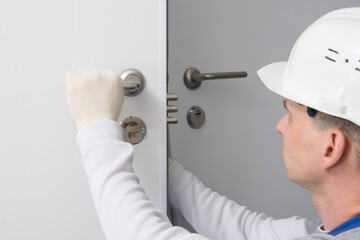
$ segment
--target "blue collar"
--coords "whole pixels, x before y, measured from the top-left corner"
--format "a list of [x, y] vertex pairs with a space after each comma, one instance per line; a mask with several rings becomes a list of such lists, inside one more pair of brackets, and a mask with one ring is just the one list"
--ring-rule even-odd
[[349, 230], [355, 228], [360, 227], [360, 215], [359, 215], [355, 217], [342, 224], [334, 229], [327, 234], [329, 234], [333, 236], [335, 236], [341, 233]]

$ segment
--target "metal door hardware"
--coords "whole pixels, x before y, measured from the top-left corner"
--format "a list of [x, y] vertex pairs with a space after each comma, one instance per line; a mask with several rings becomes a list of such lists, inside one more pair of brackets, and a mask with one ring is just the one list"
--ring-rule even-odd
[[140, 118], [131, 116], [130, 117], [123, 119], [120, 123], [120, 124], [122, 128], [122, 132], [124, 141], [128, 142], [134, 145], [142, 141], [146, 134], [146, 125]]
[[173, 93], [168, 93], [167, 96], [167, 101], [177, 101], [178, 99], [178, 95]]
[[202, 81], [209, 80], [217, 79], [238, 78], [242, 78], [247, 77], [247, 72], [243, 71], [235, 72], [229, 72], [209, 73], [205, 73], [201, 74], [199, 70], [193, 67], [190, 67], [185, 71], [183, 79], [186, 87], [191, 90], [195, 90], [196, 89], [200, 86]]
[[190, 127], [194, 129], [197, 129], [201, 127], [204, 123], [206, 119], [206, 116], [204, 110], [197, 106], [193, 106], [188, 110], [187, 115], [187, 121]]
[[167, 113], [177, 113], [178, 111], [178, 106], [174, 105], [168, 105], [167, 108]]
[[167, 123], [170, 124], [174, 124], [178, 123], [178, 118], [173, 116], [169, 116], [169, 113], [177, 113], [178, 111], [178, 106], [176, 105], [168, 105], [168, 102], [171, 101], [177, 101], [178, 99], [178, 98], [177, 94], [173, 94], [167, 94]]
[[127, 96], [136, 96], [140, 94], [143, 90], [145, 85], [145, 79], [142, 73], [138, 70], [133, 68], [129, 68], [120, 73], [120, 78], [122, 79], [123, 83], [124, 95]]
[[178, 122], [178, 118], [176, 117], [168, 117], [167, 119], [167, 123], [170, 124], [177, 124]]

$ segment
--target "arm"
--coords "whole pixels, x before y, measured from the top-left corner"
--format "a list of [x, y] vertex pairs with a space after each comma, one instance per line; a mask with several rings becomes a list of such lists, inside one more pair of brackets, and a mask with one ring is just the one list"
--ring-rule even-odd
[[264, 239], [268, 240], [275, 239], [290, 239], [307, 235], [307, 220], [296, 217], [286, 219], [276, 220], [268, 217], [264, 214], [259, 214], [249, 211], [246, 207], [241, 206], [221, 195], [204, 186], [193, 174], [187, 171], [174, 159], [169, 171], [169, 191], [170, 200], [174, 207], [178, 209], [186, 219], [194, 228], [198, 232], [214, 240], [231, 239]]
[[116, 122], [122, 105], [123, 97], [121, 82], [117, 74], [111, 71], [82, 70], [80, 71], [69, 71], [67, 77], [67, 90], [69, 105], [77, 126], [80, 130], [77, 139], [82, 155], [82, 162], [88, 177], [91, 191], [100, 222], [104, 231], [107, 240], [206, 240], [207, 238], [197, 234], [192, 234], [184, 229], [172, 226], [166, 216], [158, 209], [154, 205], [144, 193], [144, 189], [140, 186], [138, 177], [134, 174], [132, 166], [133, 154], [133, 148], [130, 144], [122, 142], [121, 128]]
[[80, 149], [82, 153], [82, 163], [89, 179], [90, 188], [97, 212], [104, 232], [107, 240], [133, 240], [137, 239], [142, 240], [162, 240], [179, 239], [183, 240], [208, 239], [197, 234], [192, 234], [180, 227], [173, 227], [166, 216], [152, 203], [144, 193], [144, 189], [140, 186], [138, 177], [134, 174], [132, 165], [133, 153], [133, 149], [132, 145], [121, 141], [121, 128], [116, 122], [108, 121], [100, 121], [88, 125], [81, 129], [77, 138]]

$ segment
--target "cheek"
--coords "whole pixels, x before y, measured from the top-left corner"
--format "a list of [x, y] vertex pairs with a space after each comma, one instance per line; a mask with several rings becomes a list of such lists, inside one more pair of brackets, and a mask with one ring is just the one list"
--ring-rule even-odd
[[297, 146], [299, 146], [299, 140], [297, 134], [295, 134], [292, 132], [288, 131], [287, 134], [284, 134], [283, 139], [283, 151], [288, 154], [292, 152], [296, 151]]
[[297, 131], [289, 132], [284, 136], [283, 143], [283, 152], [284, 160], [286, 167], [311, 169], [311, 168], [315, 167], [314, 165], [317, 155], [318, 143], [319, 141], [315, 139], [311, 132], [308, 132], [304, 129], [298, 127]]
[[[306, 157], [309, 146], [312, 146], [308, 143], [308, 139], [307, 139], [305, 134], [304, 133], [301, 129], [297, 130], [298, 129], [290, 129], [288, 128], [287, 134], [284, 134], [283, 141], [283, 155], [285, 163], [287, 167], [291, 165], [301, 165], [301, 160]], [[291, 130], [293, 131], [288, 131]]]

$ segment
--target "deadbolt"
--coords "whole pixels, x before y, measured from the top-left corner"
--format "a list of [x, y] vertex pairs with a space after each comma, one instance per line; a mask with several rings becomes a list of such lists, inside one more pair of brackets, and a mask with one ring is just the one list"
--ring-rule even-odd
[[194, 129], [197, 129], [201, 127], [204, 123], [206, 119], [206, 116], [204, 110], [197, 106], [193, 106], [188, 110], [187, 115], [187, 121], [190, 127]]
[[173, 116], [169, 116], [170, 113], [177, 113], [178, 111], [178, 106], [176, 105], [169, 105], [169, 101], [177, 101], [178, 99], [178, 98], [177, 94], [172, 93], [168, 93], [167, 96], [167, 123], [170, 124], [177, 124], [178, 122], [178, 118]]
[[140, 118], [131, 116], [130, 117], [123, 119], [120, 123], [120, 124], [122, 128], [122, 132], [124, 141], [128, 142], [134, 145], [142, 141], [146, 134], [146, 125]]

